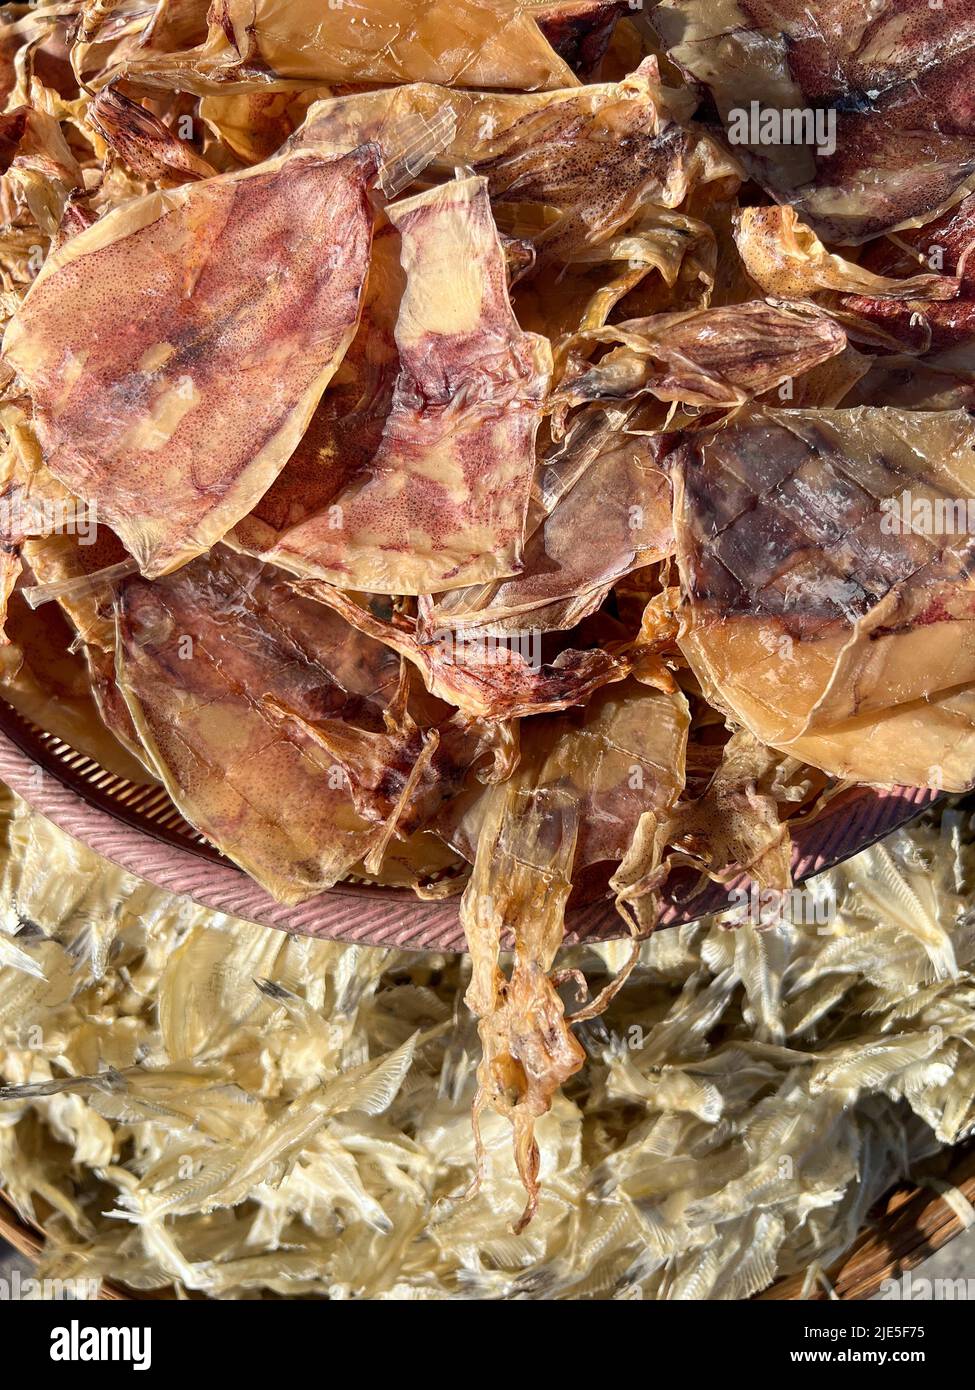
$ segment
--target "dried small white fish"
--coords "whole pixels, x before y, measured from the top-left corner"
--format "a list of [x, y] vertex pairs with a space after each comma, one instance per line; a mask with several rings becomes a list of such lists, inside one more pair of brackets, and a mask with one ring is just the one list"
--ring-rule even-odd
[[[750, 1297], [778, 1276], [829, 1263], [851, 1244], [877, 1196], [923, 1157], [975, 1130], [975, 844], [971, 824], [955, 810], [899, 833], [820, 880], [815, 899], [836, 909], [815, 927], [782, 920], [766, 930], [717, 919], [662, 932], [643, 946], [640, 961], [605, 1013], [577, 1030], [586, 1053], [579, 1079], [537, 1123], [542, 1185], [536, 1218], [519, 1236], [510, 1231], [524, 1200], [504, 1118], [483, 1114], [484, 1176], [477, 1196], [466, 1198], [474, 1165], [470, 1113], [478, 1054], [474, 1023], [461, 1000], [469, 979], [463, 958], [382, 951], [290, 937], [174, 900], [102, 861], [10, 797], [0, 802], [0, 899], [17, 905], [0, 943], [0, 1037], [0, 1185], [29, 1221], [45, 1212], [44, 1275], [116, 1279], [148, 1293], [168, 1285], [220, 1299], [270, 1295], [370, 1299], [734, 1299]], [[619, 968], [621, 946], [616, 942], [569, 951], [558, 965], [583, 968], [595, 990]]]

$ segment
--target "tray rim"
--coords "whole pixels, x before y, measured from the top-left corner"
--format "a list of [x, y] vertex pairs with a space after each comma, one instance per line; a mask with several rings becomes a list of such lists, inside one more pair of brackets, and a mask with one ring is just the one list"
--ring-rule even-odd
[[[201, 906], [291, 933], [366, 945], [424, 951], [465, 951], [466, 944], [459, 918], [459, 897], [421, 902], [409, 890], [356, 883], [343, 883], [297, 906], [282, 905], [209, 844], [182, 843], [105, 807], [106, 794], [80, 780], [68, 781], [63, 766], [30, 730], [37, 727], [0, 700], [0, 778], [32, 808], [104, 858], [158, 888], [192, 899]], [[855, 786], [837, 797], [814, 822], [795, 828], [792, 870], [797, 884], [866, 848], [934, 803], [940, 794], [929, 788], [875, 789]], [[568, 913], [566, 945], [624, 937], [625, 928], [611, 902], [602, 899]], [[744, 877], [728, 885], [714, 885], [694, 899], [693, 908], [671, 903], [662, 912], [660, 928], [687, 923], [727, 905], [729, 891], [748, 884]], [[858, 828], [855, 846], [850, 847], [849, 822], [852, 817]]]

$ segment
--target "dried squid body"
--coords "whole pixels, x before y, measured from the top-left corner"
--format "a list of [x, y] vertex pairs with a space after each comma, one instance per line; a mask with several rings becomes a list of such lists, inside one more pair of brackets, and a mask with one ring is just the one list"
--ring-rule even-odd
[[735, 150], [745, 158], [749, 171], [778, 201], [792, 203], [826, 240], [852, 244], [933, 215], [970, 186], [975, 170], [975, 121], [971, 100], [971, 69], [975, 22], [966, 0], [944, 0], [928, 4], [905, 0], [871, 6], [852, 0], [813, 6], [798, 0], [668, 0], [655, 7], [652, 21], [675, 63], [709, 89]]
[[363, 142], [382, 140], [411, 110], [429, 121], [450, 114], [454, 126], [448, 143], [435, 156], [435, 168], [445, 176], [461, 165], [486, 178], [495, 214], [504, 230], [531, 238], [540, 263], [564, 264], [591, 253], [640, 214], [678, 208], [696, 189], [737, 187], [741, 169], [708, 135], [686, 123], [694, 104], [688, 93], [663, 86], [657, 59], [650, 56], [620, 82], [603, 82], [551, 91], [524, 93], [456, 90], [427, 83], [320, 100], [312, 106], [292, 143], [347, 150]]
[[[403, 276], [394, 332], [397, 367], [373, 452], [359, 459], [355, 434], [338, 434], [335, 472], [350, 474], [318, 511], [265, 540], [254, 525], [240, 533], [264, 558], [300, 574], [323, 578], [343, 588], [376, 593], [415, 594], [443, 590], [516, 573], [521, 566], [526, 512], [534, 466], [534, 444], [549, 383], [551, 353], [547, 340], [519, 329], [508, 298], [504, 257], [483, 178], [454, 181], [388, 207], [388, 217], [398, 234]], [[276, 492], [285, 494], [287, 477]]]
[[310, 150], [276, 158], [253, 169], [151, 193], [127, 202], [66, 243], [49, 257], [4, 337], [4, 356], [31, 394], [36, 426], [50, 473], [91, 504], [117, 533], [148, 578], [166, 573], [215, 544], [257, 502], [294, 450], [357, 329], [374, 216], [367, 194], [377, 172], [378, 150], [368, 145], [336, 160]]
[[725, 429], [684, 442], [672, 457], [677, 548], [683, 599], [681, 647], [709, 700], [764, 741], [834, 775], [870, 783], [924, 785], [959, 791], [975, 783], [975, 583], [972, 576], [973, 537], [967, 520], [975, 511], [975, 425], [967, 413], [864, 408], [842, 411], [767, 411], [754, 407], [741, 412]]
[[308, 85], [358, 83], [393, 85], [416, 81], [441, 82], [462, 87], [545, 89], [575, 85], [577, 77], [560, 51], [589, 36], [604, 47], [620, 10], [611, 0], [434, 0], [369, 0], [368, 5], [352, 3], [325, 5], [319, 0], [223, 0], [209, 11], [207, 42], [187, 52], [136, 55], [124, 63], [122, 72], [143, 83], [178, 86], [191, 92], [219, 91], [233, 83], [250, 90], [277, 89], [289, 81]]
[[333, 885], [373, 848], [382, 831], [356, 814], [340, 762], [294, 723], [285, 726], [267, 705], [271, 696], [307, 720], [340, 719], [367, 731], [382, 732], [385, 712], [399, 686], [399, 658], [387, 648], [362, 636], [326, 607], [295, 595], [279, 572], [222, 548], [153, 583], [136, 576], [121, 586], [118, 597], [118, 681], [151, 764], [182, 814], [280, 901], [295, 903]]
[[673, 553], [671, 490], [666, 473], [655, 465], [653, 443], [645, 436], [627, 434], [624, 414], [595, 410], [591, 417], [581, 418], [563, 445], [539, 462], [521, 573], [508, 579], [451, 591], [426, 601], [420, 609], [424, 636], [441, 630], [516, 633], [530, 626], [547, 631], [570, 629], [601, 605], [614, 583], [635, 569], [658, 562]]

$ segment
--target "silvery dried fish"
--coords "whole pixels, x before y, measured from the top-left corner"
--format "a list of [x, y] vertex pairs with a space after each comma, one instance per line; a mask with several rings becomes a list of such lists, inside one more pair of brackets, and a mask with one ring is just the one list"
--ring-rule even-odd
[[[721, 918], [662, 932], [643, 946], [636, 967], [603, 1016], [578, 1030], [585, 1049], [578, 1080], [536, 1121], [541, 1187], [535, 1220], [518, 1236], [510, 1228], [524, 1201], [504, 1116], [482, 1114], [483, 1178], [477, 1195], [467, 1198], [474, 1162], [469, 1114], [478, 1056], [471, 1018], [458, 1003], [469, 981], [464, 961], [294, 939], [174, 900], [102, 861], [8, 796], [0, 809], [0, 897], [17, 905], [0, 939], [32, 960], [44, 978], [11, 956], [0, 968], [0, 1185], [28, 1220], [46, 1212], [43, 1275], [117, 1280], [149, 1293], [168, 1285], [220, 1299], [278, 1295], [362, 1299], [740, 1299], [763, 1289], [776, 1277], [829, 1263], [850, 1246], [878, 1195], [940, 1146], [975, 1130], [975, 836], [964, 812], [950, 810], [899, 833], [819, 880], [814, 900], [833, 906], [811, 926], [784, 918], [763, 929]], [[595, 989], [620, 967], [619, 942], [571, 950], [558, 965], [583, 968]], [[76, 946], [95, 923], [106, 939], [101, 964]], [[15, 935], [20, 919], [36, 922], [41, 934]]]

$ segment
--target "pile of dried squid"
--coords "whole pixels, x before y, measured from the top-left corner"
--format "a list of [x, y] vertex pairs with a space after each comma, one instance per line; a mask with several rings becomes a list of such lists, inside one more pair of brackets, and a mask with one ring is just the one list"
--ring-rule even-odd
[[[612, 897], [635, 937], [652, 930], [669, 873], [789, 888], [790, 829], [848, 782], [963, 790], [975, 783], [975, 604], [969, 527], [926, 526], [919, 516], [955, 517], [975, 491], [973, 400], [975, 132], [965, 79], [975, 24], [962, 4], [836, 2], [820, 19], [798, 4], [667, 0], [638, 18], [607, 0], [318, 1], [70, 0], [8, 8], [0, 27], [1, 578], [7, 618], [0, 663], [4, 697], [29, 718], [133, 781], [160, 781], [186, 819], [280, 901], [298, 903], [355, 874], [431, 896], [458, 893], [474, 964], [466, 1001], [480, 1020], [479, 1155], [489, 1111], [511, 1120], [528, 1221], [539, 1203], [537, 1123], [586, 1061], [580, 1033], [612, 1000], [625, 976], [595, 992], [554, 965], [569, 905]], [[833, 147], [729, 144], [727, 118], [754, 102], [833, 113]]]

